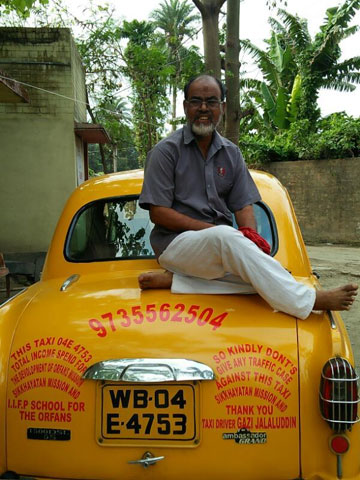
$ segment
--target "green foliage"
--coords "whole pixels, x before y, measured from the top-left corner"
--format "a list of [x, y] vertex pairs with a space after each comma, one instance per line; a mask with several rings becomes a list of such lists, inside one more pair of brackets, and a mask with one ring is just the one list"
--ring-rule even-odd
[[[160, 138], [165, 124], [169, 105], [166, 92], [169, 79], [174, 67], [167, 65], [167, 52], [161, 38], [154, 32], [155, 26], [149, 22], [125, 21], [120, 25], [115, 21], [111, 11], [104, 9], [93, 14], [94, 22], [91, 29], [85, 30], [79, 42], [79, 49], [88, 74], [88, 89], [95, 103], [96, 116], [105, 124], [116, 144], [112, 147], [105, 146], [104, 150], [107, 154], [106, 163], [111, 164], [117, 156], [118, 169], [134, 168], [134, 158], [137, 158], [137, 166], [141, 166], [147, 153]], [[129, 84], [128, 95], [131, 105], [131, 115], [124, 116], [125, 106], [118, 107], [119, 92], [125, 79]], [[133, 124], [133, 132], [129, 134], [129, 123]], [[115, 112], [115, 115], [101, 113], [101, 111]], [[135, 156], [134, 147], [138, 151]], [[116, 119], [116, 112], [120, 113]]]
[[[356, 84], [360, 83], [360, 57], [354, 57], [345, 61], [340, 61], [341, 53], [340, 42], [356, 32], [358, 27], [347, 27], [360, 7], [360, 0], [344, 0], [341, 6], [327, 10], [325, 20], [315, 38], [311, 41], [304, 22], [301, 23], [298, 17], [293, 17], [283, 10], [279, 10], [280, 15], [290, 32], [298, 32], [293, 42], [294, 47], [293, 51], [297, 59], [298, 70], [302, 83], [298, 118], [307, 118], [314, 123], [319, 117], [319, 111], [317, 107], [318, 92], [321, 88], [332, 89], [339, 91], [353, 91]], [[299, 42], [295, 43], [298, 38]]]
[[159, 7], [152, 12], [151, 16], [156, 26], [165, 33], [167, 43], [175, 60], [176, 56], [176, 51], [181, 45], [187, 37], [192, 36], [195, 32], [194, 22], [198, 22], [199, 18], [199, 15], [193, 13], [195, 7], [186, 0], [163, 0]]
[[132, 89], [132, 106], [133, 122], [135, 129], [135, 144], [139, 153], [139, 160], [143, 165], [147, 152], [159, 141], [165, 123], [169, 105], [166, 89], [168, 77], [172, 74], [174, 67], [167, 64], [167, 52], [161, 45], [154, 31], [154, 26], [148, 22], [135, 20], [131, 22], [124, 22], [122, 36], [128, 39], [127, 47], [124, 51], [124, 57], [125, 65], [121, 67], [121, 71], [129, 79]]
[[[89, 162], [92, 173], [112, 171], [114, 163], [117, 170], [132, 169], [142, 165], [147, 153], [162, 136], [169, 112], [168, 93], [172, 93], [173, 110], [171, 124], [176, 125], [184, 120], [176, 116], [176, 95], [186, 80], [196, 72], [203, 71], [203, 61], [196, 46], [185, 47], [185, 43], [196, 33], [198, 19], [189, 0], [163, 0], [152, 13], [152, 21], [118, 22], [108, 4], [96, 5], [90, 1], [83, 19], [73, 18], [59, 0], [53, 0], [52, 5], [57, 13], [56, 19], [49, 23], [48, 9], [43, 9], [43, 19], [37, 18], [38, 25], [57, 26], [76, 26], [75, 37], [86, 72], [87, 89], [91, 100], [93, 121], [102, 124], [110, 134], [113, 143], [102, 146], [103, 159], [96, 144], [89, 148]], [[342, 5], [327, 10], [325, 19], [314, 39], [309, 34], [307, 21], [280, 9], [277, 18], [268, 19], [273, 30], [263, 51], [245, 39], [240, 43], [253, 57], [262, 73], [262, 80], [241, 77], [242, 117], [239, 131], [243, 133], [240, 144], [248, 161], [253, 164], [266, 161], [332, 158], [359, 155], [360, 122], [339, 112], [321, 120], [317, 100], [320, 88], [351, 92], [360, 81], [360, 56], [341, 61], [340, 41], [354, 34], [359, 26], [348, 26], [360, 6], [360, 0], [342, 0]], [[47, 0], [0, 0], [0, 12], [16, 12], [26, 18], [31, 9], [40, 15], [35, 6], [47, 4]], [[220, 33], [220, 43], [225, 43], [226, 33], [224, 28]], [[286, 5], [286, 0], [277, 0], [277, 6]], [[267, 5], [271, 7], [274, 0], [268, 0]]]
[[314, 127], [309, 119], [294, 121], [289, 129], [278, 132], [274, 135], [272, 132], [255, 134], [249, 133], [242, 136], [240, 140], [240, 147], [248, 163], [252, 165], [260, 165], [267, 162], [274, 161], [311, 160], [333, 158], [360, 157], [360, 118], [355, 119], [344, 113], [335, 113], [318, 121]]
[[[107, 131], [111, 139], [111, 144], [104, 144], [103, 149], [105, 156], [105, 160], [106, 172], [129, 170], [138, 168], [138, 155], [135, 148], [133, 131], [130, 126], [127, 105], [123, 98], [111, 97], [108, 93], [107, 97], [101, 96], [97, 97], [96, 105], [93, 110], [97, 122], [101, 124]], [[98, 145], [89, 153], [89, 164], [97, 173], [103, 170], [104, 166], [101, 161]]]
[[286, 129], [297, 115], [298, 111], [298, 96], [293, 95], [295, 87], [299, 84], [296, 73], [297, 69], [296, 65], [292, 56], [290, 46], [285, 44], [283, 37], [273, 31], [270, 38], [267, 42], [268, 46], [267, 50], [262, 50], [257, 47], [247, 40], [240, 41], [243, 49], [251, 54], [255, 60], [263, 75], [264, 81], [259, 84], [252, 82], [251, 89], [246, 88], [247, 84], [242, 81], [240, 86], [245, 87], [243, 101], [251, 102], [256, 109], [264, 124], [274, 129]]
[[0, 12], [2, 11], [6, 14], [13, 12], [22, 17], [25, 18], [29, 17], [31, 10], [36, 6], [36, 2], [42, 5], [47, 5], [49, 0], [0, 0]]
[[204, 64], [203, 59], [199, 52], [199, 48], [195, 46], [191, 46], [186, 49], [187, 50], [183, 49], [181, 64], [181, 68], [179, 72], [179, 87], [183, 88], [188, 81], [190, 77], [194, 75], [194, 72], [204, 72]]
[[318, 135], [318, 142], [314, 151], [318, 158], [332, 158], [355, 157], [360, 157], [360, 118], [354, 119], [342, 112], [333, 114], [325, 118], [319, 122]]
[[250, 104], [257, 110], [257, 117], [262, 119], [262, 123], [266, 129], [270, 128], [274, 131], [290, 128], [292, 123], [302, 119], [308, 119], [313, 125], [320, 117], [320, 111], [317, 104], [318, 95], [321, 88], [332, 89], [339, 91], [353, 91], [356, 84], [360, 84], [360, 57], [354, 57], [340, 62], [341, 53], [340, 42], [354, 34], [358, 30], [359, 26], [347, 27], [360, 7], [360, 0], [344, 0], [341, 6], [327, 10], [325, 21], [313, 40], [308, 32], [307, 21], [280, 9], [278, 15], [281, 21], [272, 17], [269, 21], [272, 28], [271, 38], [267, 41], [268, 47], [263, 51], [247, 40], [241, 42], [243, 49], [251, 54], [263, 74], [263, 84], [255, 88], [254, 82], [251, 89], [247, 89], [246, 82], [242, 81], [242, 96], [244, 109]]
[[[136, 20], [129, 22], [116, 20], [114, 8], [105, 3], [98, 5], [98, 0], [89, 0], [81, 18], [72, 14], [60, 0], [53, 0], [48, 9], [37, 7], [31, 20], [36, 20], [36, 25], [46, 27], [71, 27], [86, 73], [86, 85], [90, 104], [88, 111], [92, 122], [102, 124], [110, 134], [112, 144], [91, 147], [89, 154], [90, 167], [96, 173], [101, 171], [112, 172], [114, 163], [118, 170], [138, 167], [142, 165], [147, 153], [161, 138], [164, 133], [164, 127], [168, 121], [169, 107], [168, 92], [173, 91], [173, 102], [177, 91], [182, 85], [184, 77], [188, 77], [195, 71], [202, 71], [202, 60], [197, 47], [193, 46], [187, 48], [183, 45], [195, 32], [194, 25], [199, 16], [192, 14], [194, 7], [188, 0], [165, 0], [153, 14], [154, 22], [141, 22]], [[17, 4], [14, 0], [5, 2], [8, 6]], [[177, 119], [175, 114], [173, 118], [174, 125], [183, 119]], [[36, 6], [34, 0], [25, 0], [30, 5]], [[0, 8], [4, 1], [0, 0]], [[41, 0], [42, 4], [49, 0]]]
[[184, 43], [196, 33], [196, 25], [200, 17], [193, 13], [194, 7], [186, 0], [164, 0], [157, 9], [152, 12], [151, 17], [157, 30], [161, 32], [164, 38], [167, 49], [167, 62], [174, 67], [169, 79], [170, 93], [172, 93], [172, 122], [174, 130], [178, 120], [176, 115], [177, 93], [184, 77], [189, 78], [189, 72], [203, 71], [203, 63], [198, 48], [193, 46], [189, 48], [184, 48]]
[[122, 67], [124, 60], [123, 48], [121, 44], [123, 37], [123, 30], [113, 17], [113, 12], [106, 7], [97, 8], [90, 4], [89, 10], [91, 14], [91, 23], [82, 29], [77, 38], [77, 43], [87, 74], [87, 89], [91, 97], [92, 108], [91, 113], [93, 121], [102, 125], [108, 131], [112, 143], [103, 145], [100, 150], [99, 146], [92, 146], [89, 150], [89, 166], [97, 173], [103, 171], [108, 172], [139, 168], [138, 157], [134, 141], [134, 132], [131, 126], [131, 121], [126, 100], [121, 95], [122, 82], [123, 78]]
[[75, 39], [86, 73], [87, 86], [89, 94], [97, 99], [100, 98], [105, 100], [108, 98], [112, 99], [117, 96], [122, 85], [122, 76], [119, 68], [122, 56], [122, 48], [120, 43], [122, 36], [122, 30], [114, 18], [112, 11], [104, 8], [99, 9], [90, 4], [87, 10], [90, 20], [82, 24], [77, 23], [78, 31]]

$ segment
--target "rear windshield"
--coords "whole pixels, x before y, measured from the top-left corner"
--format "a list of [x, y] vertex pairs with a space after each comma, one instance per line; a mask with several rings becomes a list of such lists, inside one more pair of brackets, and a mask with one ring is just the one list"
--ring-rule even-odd
[[[141, 208], [138, 202], [138, 197], [119, 197], [115, 198], [98, 200], [83, 207], [75, 216], [69, 230], [65, 247], [65, 258], [72, 262], [86, 262], [115, 260], [154, 258], [154, 253], [151, 247], [149, 239], [153, 225], [150, 219], [148, 211]], [[272, 254], [276, 254], [277, 246], [276, 226], [270, 210], [262, 201], [254, 205], [259, 234], [267, 240], [271, 246]]]

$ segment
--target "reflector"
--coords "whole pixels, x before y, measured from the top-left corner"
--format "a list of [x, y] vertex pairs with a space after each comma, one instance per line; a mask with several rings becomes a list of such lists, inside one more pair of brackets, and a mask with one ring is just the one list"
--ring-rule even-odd
[[333, 452], [334, 453], [338, 455], [343, 454], [347, 452], [350, 446], [350, 443], [348, 438], [344, 435], [334, 435], [334, 436], [330, 438], [330, 447]]

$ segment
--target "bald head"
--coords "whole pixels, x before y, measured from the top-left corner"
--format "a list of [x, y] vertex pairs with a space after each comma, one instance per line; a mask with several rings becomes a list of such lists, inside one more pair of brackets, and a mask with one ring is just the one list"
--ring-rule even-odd
[[211, 75], [203, 74], [199, 75], [191, 78], [187, 83], [184, 88], [184, 97], [186, 101], [188, 98], [190, 86], [195, 82], [205, 80], [211, 83], [215, 83], [218, 86], [220, 95], [220, 100], [224, 102], [226, 94], [226, 89], [223, 83], [215, 77]]
[[211, 140], [213, 132], [221, 121], [225, 106], [225, 102], [222, 100], [224, 92], [218, 80], [211, 76], [207, 75], [201, 75], [191, 80], [187, 85], [184, 90], [186, 98], [183, 103], [184, 109], [188, 124], [191, 128], [195, 136]]

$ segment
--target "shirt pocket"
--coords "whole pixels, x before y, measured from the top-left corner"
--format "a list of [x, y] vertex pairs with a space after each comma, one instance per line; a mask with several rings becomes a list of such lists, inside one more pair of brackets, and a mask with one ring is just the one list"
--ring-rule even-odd
[[232, 187], [233, 184], [231, 180], [226, 177], [226, 174], [222, 175], [222, 172], [218, 173], [217, 169], [215, 169], [214, 175], [214, 179], [216, 188], [218, 195], [222, 197], [227, 195], [230, 191]]

